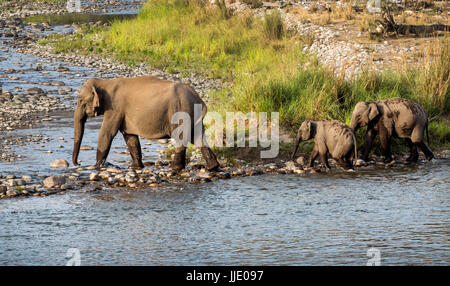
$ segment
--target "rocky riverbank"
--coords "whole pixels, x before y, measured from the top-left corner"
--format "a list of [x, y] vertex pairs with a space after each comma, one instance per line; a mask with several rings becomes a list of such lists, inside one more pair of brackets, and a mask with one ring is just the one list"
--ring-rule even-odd
[[[22, 18], [40, 15], [56, 15], [65, 14], [69, 12], [90, 13], [105, 13], [109, 12], [120, 13], [120, 12], [132, 9], [139, 9], [146, 0], [88, 0], [90, 1], [80, 0], [79, 10], [73, 10], [69, 11], [68, 8], [67, 1], [58, 1], [36, 0], [38, 1], [30, 0], [3, 0], [0, 4], [0, 18]], [[79, 9], [74, 5], [72, 9]]]
[[[75, 168], [68, 168], [68, 163], [63, 160], [56, 160], [52, 163], [53, 167], [60, 167], [60, 175], [50, 176], [43, 174], [35, 174], [18, 177], [12, 175], [0, 176], [0, 199], [22, 196], [46, 196], [56, 194], [63, 194], [70, 190], [78, 190], [84, 192], [91, 192], [114, 188], [127, 192], [142, 189], [157, 191], [162, 187], [169, 185], [187, 183], [206, 183], [217, 180], [261, 175], [266, 174], [294, 174], [300, 176], [307, 176], [311, 174], [333, 172], [343, 172], [336, 164], [335, 160], [329, 159], [332, 170], [326, 170], [319, 166], [312, 168], [306, 166], [306, 159], [301, 155], [295, 162], [279, 159], [275, 162], [257, 164], [240, 160], [233, 160], [233, 164], [225, 160], [220, 160], [221, 166], [220, 170], [210, 172], [204, 169], [201, 163], [201, 156], [199, 152], [194, 152], [185, 170], [179, 171], [174, 171], [168, 168], [169, 161], [159, 160], [152, 162], [145, 162], [146, 167], [141, 170], [122, 168], [112, 165], [97, 170], [94, 166]], [[404, 168], [405, 158], [401, 156], [396, 156], [396, 161], [389, 164], [382, 163], [381, 158], [374, 156], [375, 160], [366, 163], [360, 160], [357, 163], [357, 170], [394, 168]], [[448, 150], [437, 154], [437, 158], [449, 158], [450, 153]], [[432, 164], [422, 159], [419, 164]]]
[[[377, 14], [356, 14], [356, 12], [347, 16], [348, 20], [340, 18], [332, 20], [333, 14], [324, 17], [320, 20], [315, 19], [316, 11], [330, 11], [342, 8], [344, 13], [348, 3], [340, 1], [230, 1], [229, 8], [238, 13], [252, 13], [262, 18], [265, 14], [275, 10], [280, 11], [287, 29], [299, 35], [304, 43], [304, 51], [316, 55], [322, 64], [332, 68], [339, 74], [344, 73], [346, 78], [351, 78], [366, 69], [379, 71], [386, 69], [402, 67], [419, 62], [421, 55], [435, 43], [436, 39], [430, 38], [411, 37], [407, 39], [396, 38], [372, 40], [368, 28], [368, 18], [377, 17]], [[435, 19], [445, 23], [450, 11], [446, 10], [442, 13], [436, 13]], [[406, 15], [412, 15], [414, 11], [406, 10]], [[320, 25], [314, 22], [325, 22]], [[366, 7], [357, 8], [362, 11]]]

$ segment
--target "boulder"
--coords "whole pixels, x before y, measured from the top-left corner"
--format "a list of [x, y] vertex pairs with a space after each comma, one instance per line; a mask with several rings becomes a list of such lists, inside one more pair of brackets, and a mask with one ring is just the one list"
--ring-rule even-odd
[[66, 180], [67, 179], [63, 176], [52, 176], [48, 177], [43, 181], [44, 187], [49, 188], [51, 188], [65, 184]]
[[62, 159], [57, 159], [53, 161], [52, 161], [50, 165], [51, 168], [65, 168], [69, 167], [69, 163], [66, 160]]

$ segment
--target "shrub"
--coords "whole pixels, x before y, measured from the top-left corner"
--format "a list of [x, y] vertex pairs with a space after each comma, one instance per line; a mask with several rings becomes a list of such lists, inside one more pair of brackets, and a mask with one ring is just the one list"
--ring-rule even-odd
[[274, 10], [273, 12], [269, 14], [265, 14], [264, 19], [264, 32], [268, 40], [280, 39], [282, 38], [284, 31], [284, 27], [280, 12], [278, 10]]

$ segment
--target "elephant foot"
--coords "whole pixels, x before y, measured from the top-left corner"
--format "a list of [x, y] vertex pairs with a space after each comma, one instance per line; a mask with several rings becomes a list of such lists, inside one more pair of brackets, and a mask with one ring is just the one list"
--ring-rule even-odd
[[183, 170], [185, 167], [185, 165], [181, 163], [173, 162], [170, 165], [169, 163], [169, 168], [176, 171]]
[[129, 167], [132, 169], [143, 169], [144, 167], [143, 163], [141, 162], [133, 162], [131, 166]]
[[186, 155], [185, 148], [181, 148], [183, 149], [177, 151], [175, 154], [174, 159], [169, 166], [172, 170], [181, 170], [185, 168], [186, 162]]
[[220, 165], [215, 155], [210, 148], [206, 147], [202, 147], [201, 150], [203, 156], [206, 162], [206, 168], [208, 171], [217, 170], [220, 166]]
[[220, 165], [217, 161], [213, 161], [215, 162], [207, 162], [206, 167], [207, 170], [210, 171], [216, 170], [219, 169]]
[[434, 158], [434, 154], [432, 152], [431, 154], [427, 154], [425, 155], [427, 160], [430, 161]]
[[410, 163], [417, 162], [417, 159], [411, 158], [413, 157], [408, 157], [405, 161], [405, 162]]
[[417, 164], [417, 161], [405, 161], [404, 164], [406, 166], [413, 166]]
[[383, 161], [383, 163], [388, 164], [392, 162], [393, 160], [393, 158], [391, 157], [385, 157]]

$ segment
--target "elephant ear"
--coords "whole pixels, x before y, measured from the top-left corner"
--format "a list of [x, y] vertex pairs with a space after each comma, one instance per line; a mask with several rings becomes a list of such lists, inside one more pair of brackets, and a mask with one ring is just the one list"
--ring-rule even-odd
[[369, 121], [372, 121], [375, 117], [379, 115], [379, 111], [377, 106], [376, 103], [370, 103], [369, 105], [369, 109], [368, 113]]
[[312, 132], [311, 125], [311, 120], [310, 122], [309, 120], [305, 122], [304, 130], [302, 132], [302, 137], [303, 137], [302, 139], [306, 141], [307, 140], [308, 140], [312, 137], [311, 134], [312, 136], [311, 130]]
[[100, 101], [99, 96], [96, 90], [95, 86], [92, 86], [93, 102], [93, 107], [94, 109], [100, 107]]

